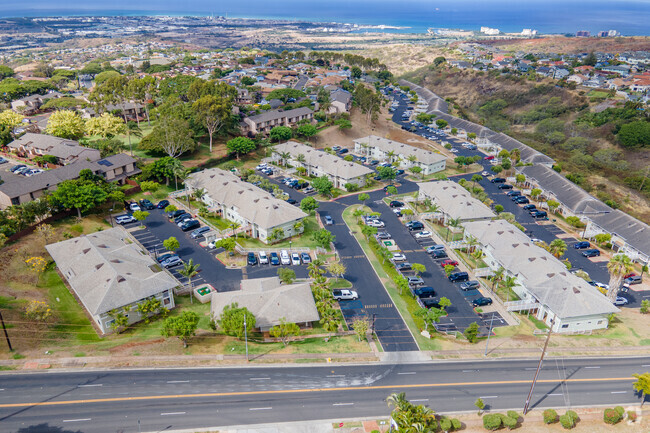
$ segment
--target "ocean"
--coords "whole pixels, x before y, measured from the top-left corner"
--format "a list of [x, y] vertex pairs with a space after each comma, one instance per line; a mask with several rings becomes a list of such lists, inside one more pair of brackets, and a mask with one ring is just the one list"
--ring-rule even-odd
[[453, 0], [447, 1], [427, 0], [244, 0], [236, 2], [213, 0], [140, 0], [136, 5], [130, 0], [115, 0], [107, 4], [96, 0], [59, 0], [55, 9], [51, 0], [33, 0], [27, 3], [15, 0], [1, 0], [0, 17], [33, 16], [104, 15], [214, 15], [244, 18], [295, 19], [307, 21], [353, 23], [364, 25], [381, 25], [405, 27], [402, 32], [425, 32], [429, 28], [444, 28], [478, 30], [483, 26], [497, 28], [505, 32], [519, 32], [525, 28], [535, 29], [542, 33], [574, 33], [579, 30], [585, 30], [595, 33], [602, 30], [616, 30], [625, 35], [650, 35], [650, 0], [545, 0]]

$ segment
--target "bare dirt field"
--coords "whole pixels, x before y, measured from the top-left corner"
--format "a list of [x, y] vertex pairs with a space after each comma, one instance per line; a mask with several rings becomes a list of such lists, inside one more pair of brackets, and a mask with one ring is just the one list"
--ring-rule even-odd
[[530, 39], [481, 41], [482, 44], [495, 46], [507, 51], [542, 52], [572, 53], [591, 52], [591, 51], [598, 52], [617, 53], [627, 51], [645, 51], [650, 50], [650, 37], [627, 37], [605, 38], [582, 38], [558, 36]]

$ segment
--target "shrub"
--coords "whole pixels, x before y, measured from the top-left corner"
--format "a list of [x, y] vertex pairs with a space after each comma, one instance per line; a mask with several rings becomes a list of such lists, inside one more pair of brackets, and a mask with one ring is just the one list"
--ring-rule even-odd
[[552, 409], [548, 409], [543, 412], [543, 419], [545, 424], [551, 424], [557, 422], [557, 420], [558, 416], [556, 411]]
[[440, 421], [440, 429], [445, 432], [453, 431], [452, 430], [452, 424], [450, 419], [448, 418], [442, 418]]
[[559, 416], [559, 421], [563, 428], [567, 429], [571, 429], [575, 427], [576, 422], [575, 421], [572, 417], [567, 414], [566, 414]]
[[358, 185], [354, 183], [346, 183], [344, 186], [348, 192], [355, 192], [359, 190], [360, 189], [359, 185]]
[[503, 415], [496, 413], [494, 414], [488, 414], [483, 417], [483, 423], [484, 427], [488, 430], [493, 431], [497, 430], [502, 427], [502, 419]]
[[604, 420], [605, 423], [614, 425], [621, 421], [622, 417], [620, 413], [617, 410], [610, 408], [604, 410], [603, 416]]
[[[460, 420], [453, 418], [455, 419], [451, 419], [453, 430], [460, 430], [462, 426]], [[636, 420], [636, 412], [634, 412], [635, 418]]]
[[70, 226], [70, 230], [75, 232], [79, 233], [79, 234], [83, 232], [83, 226], [80, 224], [75, 224]]
[[636, 411], [628, 411], [627, 414], [628, 418], [631, 422], [635, 422], [637, 418], [637, 415]]
[[570, 216], [566, 218], [566, 222], [572, 226], [578, 228], [580, 228], [584, 227], [584, 223], [582, 223], [578, 217], [572, 216]]
[[617, 412], [618, 412], [621, 417], [621, 419], [623, 418], [625, 413], [625, 409], [621, 406], [617, 406], [613, 409]]
[[512, 410], [508, 411], [507, 412], [507, 416], [516, 420], [520, 419], [519, 418], [519, 414], [515, 411]]
[[514, 418], [509, 416], [503, 416], [502, 418], [502, 422], [504, 426], [511, 430], [516, 428], [518, 423], [518, 418]]

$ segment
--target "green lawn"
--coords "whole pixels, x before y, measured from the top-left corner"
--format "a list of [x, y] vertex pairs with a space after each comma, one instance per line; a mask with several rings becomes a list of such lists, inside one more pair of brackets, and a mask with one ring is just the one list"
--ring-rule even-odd
[[218, 229], [222, 231], [228, 229], [231, 223], [229, 220], [216, 216], [211, 215], [209, 216], [200, 217], [203, 219], [214, 226]]
[[[352, 335], [335, 336], [325, 343], [323, 337], [306, 338], [302, 340], [289, 343], [288, 347], [289, 353], [347, 353], [370, 352], [368, 344], [365, 340], [360, 342], [356, 336]], [[249, 354], [258, 355], [276, 352], [284, 349], [283, 343], [279, 342], [261, 342], [249, 341], [248, 348]], [[236, 340], [232, 340], [225, 346], [225, 353], [230, 354], [245, 354], [246, 347], [244, 341]]]
[[248, 237], [238, 237], [237, 242], [244, 248], [253, 248], [262, 249], [271, 247], [276, 248], [289, 248], [289, 242], [291, 242], [291, 246], [296, 248], [301, 247], [305, 248], [316, 249], [319, 245], [312, 238], [313, 233], [319, 230], [320, 228], [315, 216], [308, 216], [303, 220], [304, 226], [304, 231], [302, 235], [295, 237], [285, 239], [271, 245], [266, 244], [257, 239], [252, 239]]
[[330, 283], [330, 288], [333, 289], [348, 289], [353, 287], [352, 283], [342, 278], [337, 279], [333, 278], [334, 279], [330, 279], [331, 285]]
[[456, 253], [467, 266], [473, 269], [482, 268], [487, 267], [487, 264], [481, 259], [477, 259], [471, 255], [464, 252], [460, 250], [455, 250]]
[[463, 239], [463, 233], [461, 232], [454, 233], [450, 231], [448, 227], [441, 226], [432, 222], [431, 226], [437, 233], [440, 237], [446, 241], [459, 241]]
[[354, 210], [360, 207], [360, 205], [354, 205], [345, 209], [343, 213], [343, 218], [346, 223], [363, 249], [370, 262], [384, 284], [395, 305], [404, 319], [406, 324], [414, 335], [418, 345], [421, 350], [439, 350], [441, 347], [440, 343], [434, 339], [427, 339], [419, 333], [424, 327], [423, 321], [418, 317], [414, 316], [415, 311], [422, 309], [408, 291], [400, 294], [392, 279], [397, 273], [390, 262], [383, 262], [375, 252], [372, 246], [361, 233], [361, 228], [357, 223], [356, 219], [353, 215]]

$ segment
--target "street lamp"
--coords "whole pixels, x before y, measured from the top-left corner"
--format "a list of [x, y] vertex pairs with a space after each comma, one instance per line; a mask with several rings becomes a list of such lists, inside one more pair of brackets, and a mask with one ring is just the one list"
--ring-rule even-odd
[[289, 244], [289, 249], [290, 251], [289, 252], [291, 253], [291, 248], [292, 242], [290, 239]]

